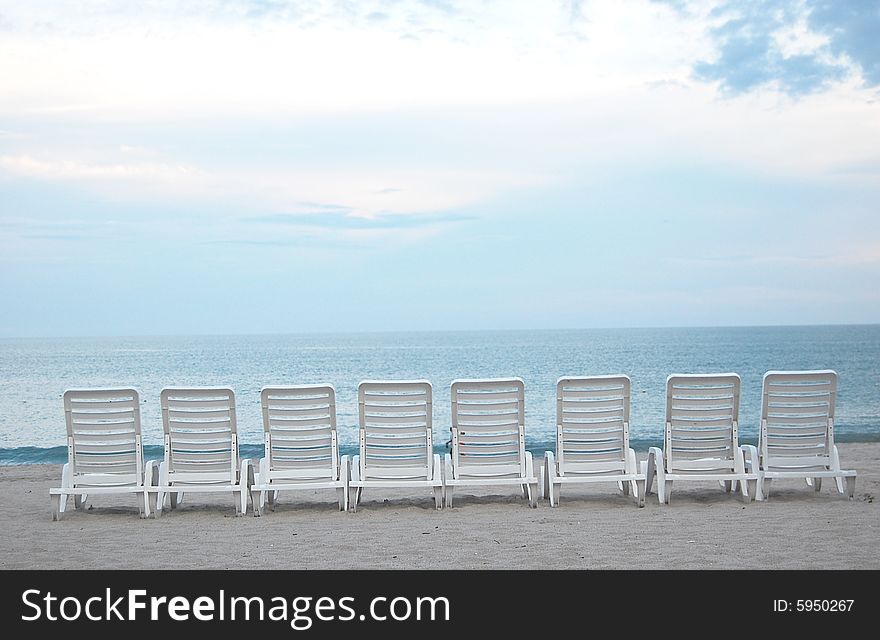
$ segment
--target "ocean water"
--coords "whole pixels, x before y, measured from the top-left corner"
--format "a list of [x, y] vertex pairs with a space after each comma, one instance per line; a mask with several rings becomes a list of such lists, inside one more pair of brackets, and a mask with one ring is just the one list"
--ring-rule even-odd
[[133, 386], [141, 393], [144, 442], [148, 458], [160, 458], [162, 438], [158, 393], [166, 385], [225, 385], [236, 391], [240, 439], [244, 456], [257, 457], [263, 452], [259, 391], [266, 384], [332, 383], [337, 390], [338, 430], [343, 453], [354, 453], [357, 440], [357, 384], [364, 379], [428, 379], [433, 383], [435, 444], [441, 452], [449, 438], [451, 381], [457, 378], [520, 376], [525, 382], [527, 447], [537, 453], [553, 446], [555, 435], [555, 383], [559, 376], [625, 373], [632, 378], [631, 441], [638, 451], [662, 443], [666, 376], [672, 373], [737, 372], [742, 378], [740, 423], [741, 441], [755, 443], [759, 424], [761, 379], [766, 370], [832, 368], [840, 374], [836, 438], [841, 441], [880, 441], [880, 325], [780, 327], [625, 329], [589, 330], [341, 334], [175, 337], [0, 339], [0, 464], [64, 462], [66, 455], [62, 392], [71, 387]]

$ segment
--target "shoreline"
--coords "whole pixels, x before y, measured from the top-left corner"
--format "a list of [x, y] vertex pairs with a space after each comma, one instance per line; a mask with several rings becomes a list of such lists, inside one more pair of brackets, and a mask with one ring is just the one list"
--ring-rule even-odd
[[507, 569], [880, 569], [880, 512], [873, 499], [880, 493], [880, 443], [841, 443], [839, 448], [843, 467], [858, 470], [855, 499], [847, 500], [827, 480], [818, 495], [801, 481], [774, 481], [770, 502], [745, 504], [737, 497], [724, 494], [716, 483], [677, 483], [670, 506], [661, 506], [652, 494], [642, 510], [610, 486], [566, 486], [557, 509], [542, 501], [534, 511], [522, 498], [499, 488], [457, 490], [454, 508], [435, 512], [430, 493], [395, 489], [382, 496], [377, 490], [367, 492], [357, 513], [338, 513], [333, 491], [283, 492], [277, 512], [268, 511], [262, 518], [235, 517], [231, 495], [190, 494], [178, 509], [152, 520], [139, 520], [134, 496], [100, 496], [84, 511], [69, 510], [61, 522], [51, 523], [48, 488], [60, 484], [60, 465], [32, 464], [0, 466], [0, 569], [11, 569]]
[[[51, 447], [35, 447], [31, 446], [0, 448], [0, 467], [39, 465], [60, 465], [67, 461], [67, 445], [58, 445]], [[630, 445], [641, 459], [645, 459], [649, 447], [663, 447], [663, 439], [643, 439], [630, 437]], [[864, 439], [861, 434], [843, 434], [835, 433], [835, 444], [880, 444], [880, 437]], [[531, 442], [527, 440], [526, 449], [532, 453], [536, 461], [542, 459], [545, 451], [554, 449], [557, 444], [553, 440]], [[246, 443], [239, 444], [240, 457], [257, 460], [264, 455], [264, 445], [260, 443]], [[144, 460], [161, 460], [164, 452], [163, 444], [144, 444]], [[339, 444], [340, 455], [357, 455], [359, 451], [357, 444]], [[435, 444], [434, 451], [442, 456], [450, 451], [444, 444]], [[739, 443], [757, 445], [757, 438], [740, 436]]]

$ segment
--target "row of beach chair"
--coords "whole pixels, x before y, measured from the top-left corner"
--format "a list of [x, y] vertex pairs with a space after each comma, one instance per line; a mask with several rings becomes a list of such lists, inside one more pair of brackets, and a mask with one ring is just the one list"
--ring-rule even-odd
[[165, 508], [175, 508], [187, 493], [233, 492], [237, 516], [246, 513], [250, 494], [254, 515], [261, 515], [267, 503], [274, 509], [280, 491], [336, 489], [340, 510], [356, 511], [364, 489], [421, 488], [432, 491], [436, 508], [451, 507], [456, 486], [517, 486], [532, 507], [545, 496], [553, 507], [559, 504], [561, 486], [570, 483], [615, 483], [641, 507], [656, 481], [659, 503], [669, 503], [674, 482], [717, 480], [727, 492], [741, 492], [744, 501], [768, 499], [772, 479], [802, 478], [818, 492], [823, 478], [834, 479], [839, 492], [854, 496], [856, 472], [841, 469], [833, 434], [838, 374], [827, 371], [769, 372], [764, 376], [759, 447], [738, 444], [740, 377], [736, 374], [671, 375], [666, 383], [666, 423], [663, 448], [651, 447], [641, 464], [629, 444], [631, 381], [626, 375], [560, 378], [556, 386], [557, 422], [555, 450], [546, 452], [538, 475], [531, 453], [525, 448], [524, 383], [520, 378], [453, 381], [451, 388], [451, 452], [442, 460], [433, 447], [432, 386], [428, 381], [363, 381], [358, 388], [358, 455], [338, 455], [335, 389], [330, 385], [269, 386], [260, 391], [266, 453], [256, 466], [239, 458], [234, 392], [227, 388], [164, 388], [160, 395], [165, 450], [161, 461], [143, 460], [139, 395], [135, 389], [67, 390], [63, 396], [67, 430], [68, 462], [63, 467], [61, 487], [50, 489], [53, 521], [62, 518], [70, 495], [79, 509], [91, 494], [130, 493], [137, 495], [141, 517], [159, 516]]

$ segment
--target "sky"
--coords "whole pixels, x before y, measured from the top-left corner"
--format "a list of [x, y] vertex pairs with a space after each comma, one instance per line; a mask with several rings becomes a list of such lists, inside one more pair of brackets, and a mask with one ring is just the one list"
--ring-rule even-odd
[[568, 0], [364, 0], [40, 1], [0, 1], [0, 337], [758, 325], [880, 323], [880, 1]]

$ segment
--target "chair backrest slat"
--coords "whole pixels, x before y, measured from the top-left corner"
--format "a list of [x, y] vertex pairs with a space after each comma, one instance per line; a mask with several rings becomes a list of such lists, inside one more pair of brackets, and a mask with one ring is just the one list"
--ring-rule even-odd
[[228, 480], [235, 484], [239, 466], [235, 398], [233, 390], [225, 387], [205, 387], [189, 388], [169, 387], [161, 390], [160, 401], [165, 441], [165, 459], [169, 473], [196, 480], [200, 477], [217, 482]]
[[73, 389], [65, 391], [63, 398], [68, 444], [68, 459], [76, 482], [87, 483], [90, 475], [93, 481], [103, 484], [143, 484], [143, 459], [141, 437], [140, 399], [137, 390], [124, 388], [120, 389]]
[[838, 376], [833, 370], [810, 371], [769, 371], [763, 377], [760, 449], [762, 459], [784, 464], [802, 464], [810, 462], [820, 465], [827, 465], [834, 445], [833, 425], [836, 402]]
[[362, 381], [358, 387], [360, 473], [362, 478], [431, 478], [433, 473], [433, 404], [431, 383], [423, 380], [409, 381]]
[[625, 375], [608, 376], [564, 377], [557, 381], [556, 407], [557, 429], [556, 458], [560, 474], [564, 475], [567, 469], [573, 472], [588, 471], [591, 463], [601, 462], [602, 471], [608, 471], [608, 462], [619, 462], [620, 469], [624, 468], [629, 442], [631, 380]]
[[337, 422], [335, 389], [330, 385], [299, 385], [295, 386], [269, 386], [261, 389], [261, 406], [265, 438], [266, 456], [269, 460], [269, 476], [300, 477], [312, 479], [319, 477], [337, 478], [339, 465], [338, 443], [336, 430]]
[[667, 470], [732, 469], [736, 450], [738, 446], [738, 424], [741, 381], [736, 373], [725, 374], [673, 375], [667, 379], [666, 424], [664, 454]]
[[457, 380], [451, 384], [453, 437], [452, 454], [455, 473], [464, 475], [475, 474], [525, 474], [524, 426], [525, 422], [524, 382], [518, 378]]

